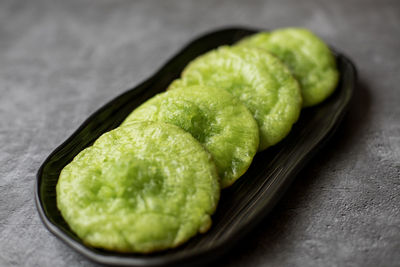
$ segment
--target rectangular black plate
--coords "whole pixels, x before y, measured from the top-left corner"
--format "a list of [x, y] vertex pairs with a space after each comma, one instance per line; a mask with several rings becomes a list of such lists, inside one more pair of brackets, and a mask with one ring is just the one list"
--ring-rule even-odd
[[219, 205], [213, 219], [213, 225], [208, 233], [194, 237], [185, 244], [175, 249], [150, 255], [122, 254], [85, 246], [66, 224], [56, 206], [56, 186], [60, 172], [78, 153], [88, 146], [102, 134], [118, 126], [131, 111], [147, 99], [165, 90], [170, 83], [179, 76], [184, 67], [197, 56], [222, 45], [229, 45], [259, 30], [242, 28], [229, 28], [209, 33], [191, 42], [169, 61], [149, 79], [106, 104], [86, 120], [75, 133], [49, 155], [38, 171], [35, 192], [37, 207], [42, 220], [50, 231], [73, 248], [96, 262], [108, 264], [146, 266], [161, 266], [169, 264], [190, 264], [208, 261], [220, 256], [229, 249], [264, 217], [278, 201], [297, 174], [330, 137], [339, 124], [345, 113], [353, 92], [356, 76], [355, 66], [344, 56], [334, 51], [341, 76], [337, 91], [321, 105], [303, 110], [300, 119], [295, 125], [290, 134], [279, 144], [257, 155], [247, 173], [231, 187], [223, 191]]

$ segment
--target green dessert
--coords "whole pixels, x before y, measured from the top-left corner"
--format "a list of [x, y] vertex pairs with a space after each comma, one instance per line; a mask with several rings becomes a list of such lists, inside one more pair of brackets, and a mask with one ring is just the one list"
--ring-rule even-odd
[[122, 125], [125, 125], [134, 121], [141, 121], [145, 120], [154, 121], [159, 121], [173, 124], [180, 127], [191, 134], [210, 152], [216, 164], [219, 176], [221, 177], [221, 185], [223, 188], [229, 186], [241, 176], [248, 168], [251, 163], [259, 145], [258, 126], [252, 115], [242, 103], [230, 94], [224, 90], [205, 86], [181, 86], [177, 85], [175, 89], [155, 96], [140, 106], [131, 113]]
[[307, 29], [297, 28], [287, 28], [268, 32], [264, 32], [252, 35], [238, 43], [239, 46], [249, 46], [263, 48], [276, 56], [280, 59], [287, 65], [301, 85], [304, 108], [318, 104], [327, 98], [334, 90], [338, 82], [339, 75], [337, 70], [334, 56], [327, 45], [319, 38]]
[[82, 151], [61, 172], [57, 186], [57, 205], [63, 217], [70, 227], [84, 243], [95, 247], [124, 252], [137, 252], [146, 253], [178, 246], [199, 232], [206, 232], [211, 224], [210, 215], [215, 211], [219, 196], [219, 182], [215, 165], [201, 144], [190, 135], [178, 127], [170, 124], [151, 122], [138, 122], [123, 126], [104, 134], [91, 146]]
[[275, 144], [284, 138], [289, 132], [292, 126], [297, 120], [300, 113], [302, 101], [299, 85], [290, 72], [281, 61], [269, 53], [262, 49], [244, 46], [230, 47], [224, 46], [209, 52], [192, 61], [185, 69], [180, 80], [173, 83], [169, 89], [190, 85], [202, 84], [227, 90], [244, 104], [250, 111], [258, 124], [260, 140], [259, 151], [263, 150]]
[[56, 187], [57, 205], [64, 219], [72, 230], [84, 243], [93, 247], [121, 252], [147, 253], [176, 247], [197, 234], [206, 232], [211, 225], [211, 218], [219, 199], [220, 189], [231, 185], [248, 169], [256, 153], [277, 143], [287, 135], [298, 118], [302, 107], [313, 106], [323, 101], [332, 93], [338, 82], [338, 74], [334, 57], [329, 48], [317, 37], [306, 29], [289, 28], [270, 32], [257, 33], [246, 38], [233, 47], [223, 46], [198, 57], [186, 67], [180, 79], [173, 82], [168, 91], [155, 96], [144, 103], [132, 112], [120, 127], [102, 135], [94, 144], [81, 152], [62, 170]]

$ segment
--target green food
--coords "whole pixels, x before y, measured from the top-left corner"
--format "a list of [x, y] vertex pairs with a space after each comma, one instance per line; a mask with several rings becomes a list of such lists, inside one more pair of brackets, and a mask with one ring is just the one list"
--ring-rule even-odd
[[75, 157], [73, 161], [62, 170], [57, 186], [57, 205], [63, 217], [73, 231], [87, 244], [96, 247], [124, 252], [140, 252], [145, 253], [178, 246], [199, 232], [205, 232], [211, 225], [210, 215], [214, 212], [219, 198], [219, 184], [216, 168], [209, 155], [200, 144], [188, 133], [173, 125], [153, 122], [136, 122], [116, 129], [102, 135], [92, 146], [87, 148]]
[[295, 28], [288, 28], [273, 31], [269, 33], [265, 32], [255, 34], [245, 39], [238, 44], [241, 46], [250, 46], [263, 48], [272, 53], [283, 61], [287, 65], [299, 82], [301, 86], [303, 101], [303, 106], [307, 107], [315, 105], [326, 99], [334, 90], [338, 82], [339, 75], [336, 66], [335, 59], [327, 45], [320, 39], [307, 29]]
[[248, 168], [251, 163], [253, 158], [257, 151], [259, 140], [257, 124], [252, 115], [241, 102], [224, 90], [203, 86], [187, 86], [180, 87], [179, 88], [157, 95], [146, 102], [133, 111], [128, 117], [123, 124], [124, 125], [136, 120], [143, 120], [167, 122], [178, 126], [190, 133], [194, 137], [210, 152], [216, 164], [219, 176], [221, 177], [221, 186], [226, 187], [230, 185], [240, 177]]
[[57, 206], [71, 229], [86, 244], [94, 247], [122, 252], [148, 253], [178, 246], [199, 232], [204, 234], [211, 225], [211, 215], [215, 210], [219, 199], [220, 189], [231, 185], [248, 169], [257, 151], [261, 151], [281, 141], [289, 132], [299, 116], [301, 108], [315, 105], [323, 101], [334, 91], [339, 77], [334, 57], [325, 43], [307, 29], [287, 28], [269, 33], [263, 32], [246, 38], [233, 47], [223, 46], [198, 57], [185, 68], [181, 78], [170, 85], [169, 90], [150, 99], [132, 112], [120, 127], [102, 135], [95, 143], [78, 154], [61, 172], [56, 188]]
[[180, 80], [173, 83], [169, 89], [173, 89], [185, 85], [189, 85], [202, 84], [214, 87], [225, 89], [236, 97], [250, 110], [258, 124], [260, 140], [259, 150], [263, 150], [270, 146], [275, 144], [285, 137], [299, 117], [302, 99], [298, 83], [281, 61], [264, 50], [251, 47], [227, 47], [225, 46], [209, 52], [199, 57], [190, 63], [185, 69]]

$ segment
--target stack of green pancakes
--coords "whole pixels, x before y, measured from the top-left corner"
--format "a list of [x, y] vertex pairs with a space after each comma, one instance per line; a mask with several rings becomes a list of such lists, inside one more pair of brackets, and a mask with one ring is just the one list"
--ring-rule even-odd
[[338, 73], [334, 57], [324, 42], [306, 29], [289, 28], [270, 32], [261, 32], [248, 37], [233, 46], [223, 46], [198, 57], [185, 68], [180, 79], [173, 82], [166, 91], [153, 97], [134, 110], [118, 128], [104, 134], [91, 146], [82, 151], [61, 172], [57, 186], [57, 206], [68, 225], [85, 244], [95, 247], [122, 252], [148, 253], [178, 246], [198, 233], [205, 233], [211, 225], [211, 216], [215, 210], [219, 199], [220, 190], [231, 185], [244, 174], [249, 167], [256, 153], [276, 144], [284, 138], [298, 119], [302, 108], [312, 106], [322, 102], [334, 91], [338, 81]]

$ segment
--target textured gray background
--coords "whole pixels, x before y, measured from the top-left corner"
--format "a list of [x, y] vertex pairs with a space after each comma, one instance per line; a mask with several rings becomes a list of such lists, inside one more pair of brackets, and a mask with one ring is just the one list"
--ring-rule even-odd
[[91, 266], [95, 265], [65, 245], [46, 230], [39, 219], [34, 203], [33, 190], [36, 171], [47, 155], [73, 132], [87, 116], [108, 100], [146, 78], [183, 45], [197, 35], [220, 26], [240, 24], [268, 28], [296, 25], [310, 28], [335, 47], [349, 55], [358, 67], [360, 81], [349, 113], [334, 139], [302, 172], [273, 213], [229, 255], [219, 261], [222, 266], [400, 266], [400, 72], [400, 1], [243, 1], [103, 1], [8, 1], [0, 0], [0, 266]]

